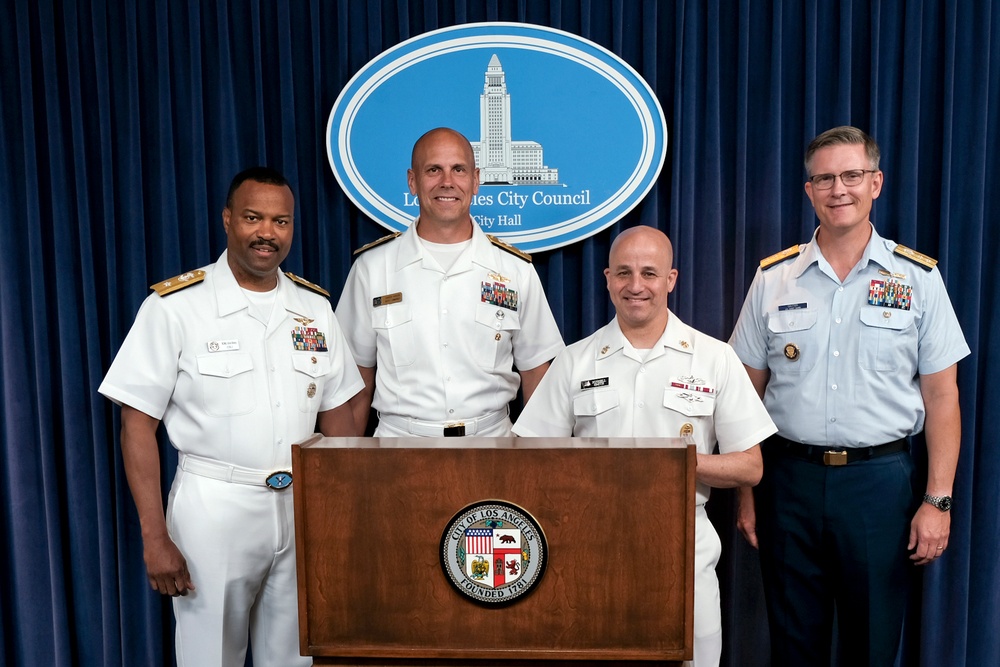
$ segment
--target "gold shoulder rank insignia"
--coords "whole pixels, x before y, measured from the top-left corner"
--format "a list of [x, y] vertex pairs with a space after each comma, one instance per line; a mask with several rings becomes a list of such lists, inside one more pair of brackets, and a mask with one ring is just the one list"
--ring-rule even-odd
[[774, 254], [760, 261], [760, 269], [765, 270], [783, 261], [796, 256], [800, 254], [800, 246], [797, 244], [784, 250]]
[[487, 237], [492, 244], [501, 249], [522, 259], [527, 262], [531, 263], [532, 261], [531, 255], [505, 242], [493, 235], [487, 234]]
[[290, 272], [285, 272], [285, 275], [294, 282], [302, 286], [330, 298], [330, 293], [323, 288]]
[[931, 271], [939, 261], [903, 245], [897, 244], [893, 252], [921, 266], [927, 271]]
[[362, 246], [354, 251], [353, 255], [359, 255], [366, 251], [393, 240], [402, 235], [402, 232], [395, 232], [382, 237]]
[[206, 275], [205, 271], [201, 270], [198, 270], [184, 273], [164, 281], [151, 285], [149, 288], [155, 291], [162, 297], [203, 281]]

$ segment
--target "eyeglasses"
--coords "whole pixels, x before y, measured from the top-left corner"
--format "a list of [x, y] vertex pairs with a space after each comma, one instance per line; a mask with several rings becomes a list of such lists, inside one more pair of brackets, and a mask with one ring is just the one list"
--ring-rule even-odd
[[864, 179], [866, 173], [876, 173], [878, 170], [871, 170], [857, 169], [844, 171], [839, 174], [819, 174], [809, 177], [809, 181], [812, 183], [814, 188], [820, 190], [827, 190], [833, 187], [835, 180], [838, 176], [845, 187], [851, 187], [859, 185]]

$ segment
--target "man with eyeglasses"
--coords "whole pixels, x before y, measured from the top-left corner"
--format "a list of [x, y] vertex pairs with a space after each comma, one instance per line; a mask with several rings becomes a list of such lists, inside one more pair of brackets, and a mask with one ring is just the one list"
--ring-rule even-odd
[[[932, 563], [948, 549], [951, 497], [960, 444], [960, 424], [956, 363], [970, 353], [934, 260], [878, 235], [868, 217], [883, 185], [879, 147], [869, 135], [854, 127], [836, 127], [816, 137], [806, 150], [806, 190], [820, 223], [809, 244], [795, 246], [761, 261], [731, 340], [779, 431], [763, 443], [764, 475], [757, 489], [741, 489], [738, 525], [745, 538], [759, 551], [771, 632], [772, 666], [830, 666], [833, 617], [837, 613], [840, 661], [847, 666], [892, 665], [898, 649], [912, 566]], [[907, 438], [925, 429], [928, 456], [927, 487], [917, 490]]]

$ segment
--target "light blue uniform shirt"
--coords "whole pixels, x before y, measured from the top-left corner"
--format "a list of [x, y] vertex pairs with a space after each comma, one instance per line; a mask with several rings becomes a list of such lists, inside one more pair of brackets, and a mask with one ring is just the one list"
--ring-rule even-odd
[[[817, 445], [855, 447], [883, 444], [922, 431], [926, 414], [917, 376], [943, 371], [970, 353], [940, 274], [894, 253], [895, 242], [881, 238], [874, 230], [860, 261], [842, 283], [813, 239], [801, 247], [799, 256], [757, 271], [730, 342], [743, 363], [752, 368], [771, 371], [764, 402], [781, 435], [793, 441]], [[889, 281], [897, 284], [888, 289], [909, 296], [892, 305], [881, 305], [879, 297]], [[868, 302], [874, 291], [876, 304]]]

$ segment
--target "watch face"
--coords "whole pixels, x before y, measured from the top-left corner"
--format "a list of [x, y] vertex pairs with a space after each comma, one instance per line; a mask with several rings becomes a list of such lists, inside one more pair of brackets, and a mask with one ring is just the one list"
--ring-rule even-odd
[[937, 505], [940, 510], [944, 511], [948, 511], [951, 509], [952, 501], [951, 496], [946, 496], [940, 499]]

